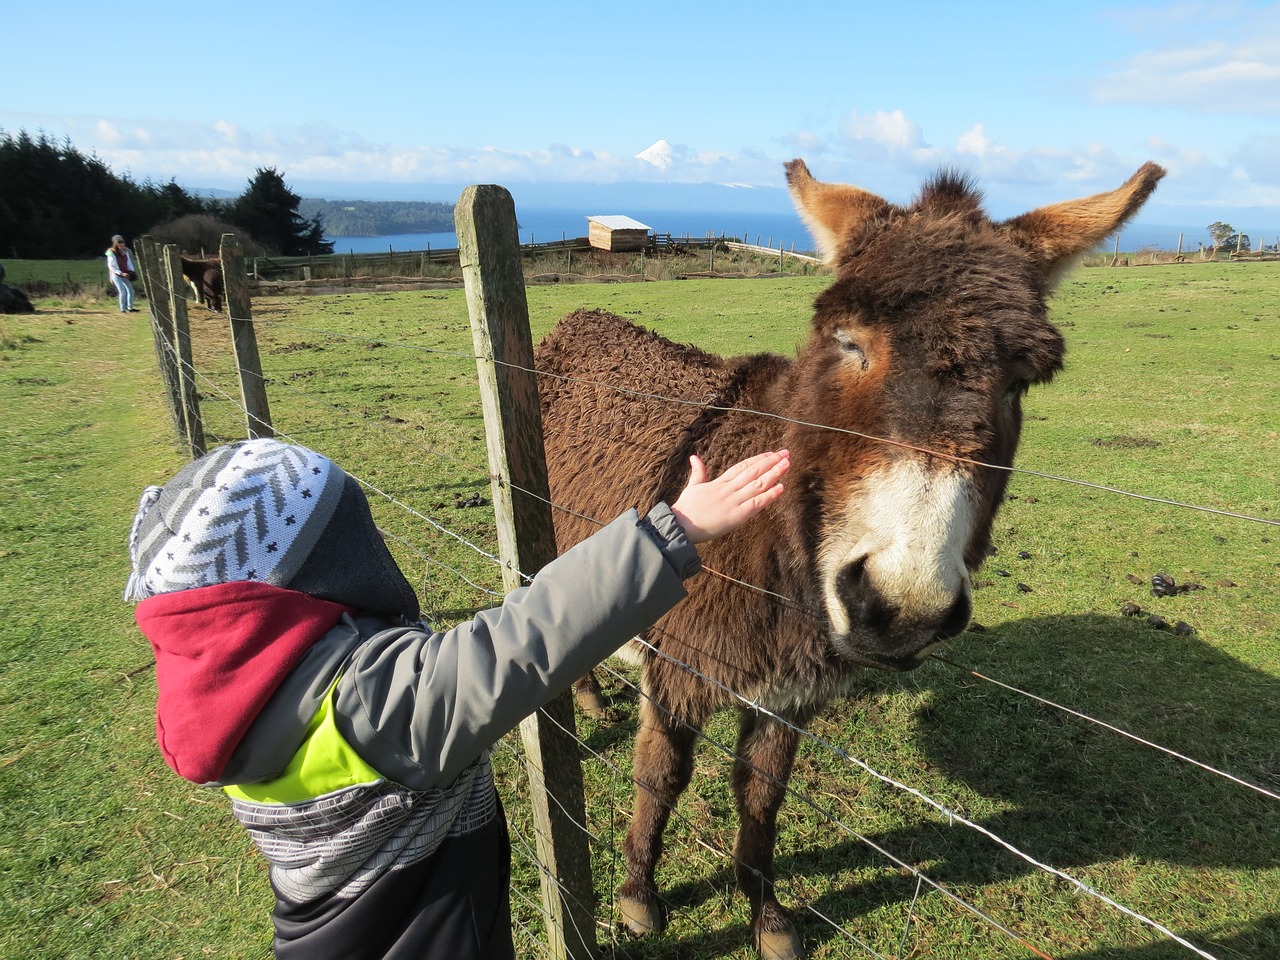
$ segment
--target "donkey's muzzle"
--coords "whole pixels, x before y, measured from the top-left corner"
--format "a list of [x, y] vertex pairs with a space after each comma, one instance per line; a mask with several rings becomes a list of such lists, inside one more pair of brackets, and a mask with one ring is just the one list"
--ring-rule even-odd
[[888, 597], [867, 574], [865, 560], [849, 563], [837, 576], [836, 595], [846, 614], [848, 628], [844, 635], [832, 638], [836, 649], [848, 659], [885, 670], [909, 670], [918, 667], [932, 647], [964, 631], [970, 619], [972, 606], [966, 585], [943, 603], [907, 604]]

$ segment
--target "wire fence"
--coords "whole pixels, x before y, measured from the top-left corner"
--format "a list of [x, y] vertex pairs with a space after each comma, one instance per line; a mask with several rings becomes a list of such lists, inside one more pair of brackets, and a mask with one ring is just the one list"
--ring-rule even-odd
[[[927, 762], [887, 773], [864, 749], [841, 742], [850, 729], [829, 711], [810, 728], [795, 729], [804, 743], [799, 773], [784, 786], [789, 802], [783, 831], [809, 847], [780, 861], [778, 888], [805, 916], [809, 937], [826, 957], [908, 958], [950, 930], [990, 949], [982, 956], [1100, 957], [1114, 954], [1086, 952], [1090, 930], [1131, 946], [1117, 957], [1197, 956], [1219, 960], [1251, 954], [1212, 945], [1231, 931], [1181, 929], [1157, 896], [1128, 902], [1115, 889], [1141, 893], [1142, 858], [1161, 854], [1145, 842], [1101, 851], [1096, 862], [1048, 839], [1054, 832], [1034, 830], [1011, 809], [996, 809], [959, 787], [939, 796]], [[482, 510], [460, 525], [459, 521], [491, 479], [470, 396], [478, 358], [459, 335], [431, 346], [397, 328], [372, 336], [293, 320], [294, 311], [250, 319], [271, 361], [259, 375], [288, 414], [284, 438], [348, 454], [340, 460], [390, 520], [379, 518], [442, 624], [499, 600], [502, 562]], [[1239, 829], [1262, 835], [1277, 822], [1280, 761], [1249, 775], [1230, 764], [1237, 733], [1224, 730], [1218, 757], [1196, 757], [1127, 728], [1124, 723], [1003, 679], [996, 672], [939, 656], [907, 681], [869, 681], [859, 702], [870, 710], [927, 710], [934, 689], [957, 677], [962, 715], [982, 711], [1029, 715], [1036, 734], [1055, 730], [1063, 738], [1029, 761], [1053, 764], [1064, 750], [1098, 763], [1104, 734], [1124, 743], [1123, 760], [1104, 764], [1138, 763], [1177, 790], [1201, 776], [1220, 786], [1196, 788], [1196, 817], [1208, 801], [1253, 818]], [[742, 945], [724, 932], [745, 925], [741, 900], [727, 893], [738, 861], [733, 852], [731, 802], [716, 754], [735, 762], [732, 730], [716, 720], [696, 733], [701, 743], [693, 785], [674, 812], [666, 860], [680, 862], [683, 881], [665, 894], [671, 939], [686, 943], [689, 956], [730, 955]], [[598, 903], [581, 904], [606, 939], [618, 941], [619, 909], [612, 895], [620, 880], [625, 811], [635, 786], [626, 758], [637, 704], [647, 697], [634, 669], [608, 664], [605, 668], [621, 718], [609, 723], [585, 722], [579, 734], [588, 796], [587, 818], [578, 825], [589, 842]], [[517, 954], [523, 956], [559, 956], [542, 925], [537, 886], [546, 876], [522, 801], [529, 794], [519, 738], [507, 737], [494, 756], [511, 817], [517, 863], [513, 889]], [[233, 381], [255, 373], [225, 366], [230, 337], [224, 326], [201, 319], [193, 336], [194, 359], [169, 342], [170, 360], [198, 384], [206, 412], [205, 431], [213, 443], [237, 438], [240, 423], [254, 421]], [[1269, 527], [1279, 522], [1241, 510], [1206, 506], [1032, 470], [981, 465], [1174, 510]], [[435, 393], [425, 407], [453, 413], [426, 428], [379, 414], [369, 395], [407, 378]], [[1114, 784], [1114, 796], [1075, 799], [1076, 815], [1095, 802], [1133, 817], [1135, 804], [1117, 802], [1126, 785]], [[744, 710], [788, 724], [750, 695], [726, 688], [724, 692]], [[813, 616], [798, 599], [779, 595], [765, 585], [739, 582], [743, 588], [769, 593], [793, 615]], [[1275, 833], [1252, 860], [1263, 872], [1276, 870]], [[649, 656], [672, 659], [662, 646], [646, 643]], [[1048, 803], [1031, 805], [1030, 817], [1054, 812]], [[405, 481], [414, 472], [434, 474], [434, 482]], [[1050, 906], [1047, 912], [1026, 903], [1037, 893]], [[1170, 709], [1203, 713], [1206, 705], [1191, 703]], [[397, 460], [415, 465], [415, 472], [389, 468]], [[703, 683], [718, 682], [677, 661]], [[856, 818], [880, 825], [878, 830], [850, 823]], [[352, 389], [359, 358], [363, 385]], [[1191, 864], [1213, 868], [1213, 854]], [[575, 511], [575, 505], [551, 503], [552, 510]], [[1251, 799], [1223, 800], [1234, 789]], [[733, 571], [707, 570], [709, 575], [733, 578]], [[469, 426], [457, 426], [459, 403]], [[534, 784], [556, 796], [556, 784]]]

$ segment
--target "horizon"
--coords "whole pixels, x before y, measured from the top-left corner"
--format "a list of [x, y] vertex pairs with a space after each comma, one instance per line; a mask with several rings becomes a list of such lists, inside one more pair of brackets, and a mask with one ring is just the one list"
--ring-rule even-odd
[[[744, 0], [730, 19], [715, 7], [685, 9], [675, 31], [667, 18], [551, 0], [536, 10], [499, 0], [486, 9], [484, 56], [464, 38], [476, 28], [475, 13], [458, 7], [397, 4], [355, 19], [327, 0], [300, 7], [227, 1], [222, 21], [245, 26], [205, 60], [171, 38], [208, 34], [204, 13], [141, 2], [130, 8], [129, 45], [146, 69], [121, 69], [115, 45], [102, 43], [99, 6], [71, 0], [56, 10], [30, 5], [6, 12], [9, 36], [41, 36], [56, 26], [61, 56], [53, 71], [38, 44], [9, 44], [3, 73], [21, 95], [0, 106], [0, 129], [63, 138], [130, 178], [240, 193], [259, 167], [276, 167], [294, 192], [306, 198], [453, 202], [468, 183], [500, 183], [529, 210], [563, 206], [565, 197], [693, 209], [692, 198], [722, 210], [790, 212], [781, 164], [800, 155], [820, 180], [857, 185], [896, 203], [909, 202], [925, 178], [945, 166], [974, 176], [995, 219], [1117, 187], [1148, 159], [1170, 171], [1135, 223], [1172, 224], [1225, 221], [1248, 233], [1280, 225], [1280, 127], [1280, 4], [1243, 0], [1164, 2], [1121, 11], [1099, 0], [1043, 6], [988, 2], [860, 9], [847, 4], [779, 18], [776, 5]], [[225, 79], [209, 94], [192, 77], [206, 60]]]

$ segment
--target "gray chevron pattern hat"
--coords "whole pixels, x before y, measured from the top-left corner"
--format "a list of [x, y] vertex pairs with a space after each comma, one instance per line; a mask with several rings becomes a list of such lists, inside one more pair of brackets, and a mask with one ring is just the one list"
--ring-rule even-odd
[[142, 600], [153, 595], [235, 581], [260, 581], [378, 613], [419, 616], [418, 600], [387, 549], [377, 529], [361, 486], [330, 459], [307, 448], [270, 439], [254, 439], [220, 447], [184, 467], [164, 487], [148, 487], [140, 501], [128, 541], [133, 567], [125, 593], [126, 600]]

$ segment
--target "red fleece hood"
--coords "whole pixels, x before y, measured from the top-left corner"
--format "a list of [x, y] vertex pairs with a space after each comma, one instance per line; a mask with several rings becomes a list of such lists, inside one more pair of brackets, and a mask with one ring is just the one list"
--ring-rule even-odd
[[166, 762], [184, 778], [200, 784], [217, 781], [228, 760], [265, 703], [304, 655], [351, 607], [260, 582], [241, 581], [156, 595], [138, 604], [134, 615], [154, 651], [157, 677], [157, 740]]

